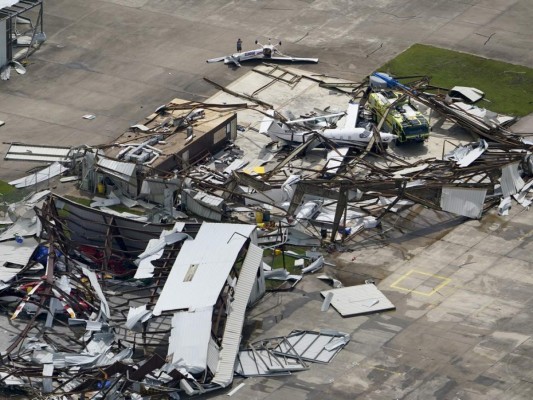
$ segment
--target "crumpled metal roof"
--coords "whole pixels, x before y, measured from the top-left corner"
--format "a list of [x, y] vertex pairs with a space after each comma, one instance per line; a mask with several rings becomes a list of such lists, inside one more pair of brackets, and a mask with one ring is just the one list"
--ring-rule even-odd
[[154, 315], [159, 316], [163, 311], [184, 310], [192, 310], [214, 305], [234, 263], [243, 245], [255, 229], [255, 225], [210, 223], [203, 223], [194, 241], [185, 241], [177, 257], [156, 305], [154, 309]]

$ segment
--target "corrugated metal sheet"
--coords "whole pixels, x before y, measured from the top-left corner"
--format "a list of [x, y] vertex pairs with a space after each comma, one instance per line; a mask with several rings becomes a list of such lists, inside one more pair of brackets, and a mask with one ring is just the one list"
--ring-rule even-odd
[[234, 299], [231, 305], [232, 310], [227, 319], [222, 342], [218, 367], [212, 382], [224, 387], [228, 386], [232, 382], [234, 372], [235, 362], [239, 348], [246, 309], [258, 270], [261, 266], [263, 253], [262, 249], [251, 243], [242, 266], [235, 290]]
[[519, 162], [510, 164], [502, 168], [502, 175], [500, 181], [503, 194], [504, 197], [508, 197], [519, 192], [525, 184], [524, 180], [519, 176], [518, 168]]
[[181, 199], [182, 203], [186, 206], [187, 210], [197, 215], [210, 220], [215, 221], [222, 221], [222, 215], [220, 210], [216, 210], [209, 206], [195, 199], [196, 195], [194, 197], [190, 191], [186, 189], [182, 191], [181, 195]]
[[332, 292], [333, 294], [331, 305], [344, 317], [383, 311], [395, 309], [395, 307], [375, 285], [371, 284], [365, 284], [348, 287], [328, 290], [320, 292], [322, 296], [326, 297], [328, 293]]
[[442, 210], [475, 219], [480, 219], [482, 212], [487, 190], [478, 188], [443, 187], [442, 190], [440, 205]]
[[124, 181], [129, 182], [135, 172], [136, 168], [136, 164], [132, 163], [118, 161], [106, 158], [99, 156], [95, 164], [103, 170], [101, 171], [109, 174], [118, 178]]
[[207, 307], [202, 309], [198, 309], [192, 312], [179, 312], [175, 313], [172, 319], [172, 327], [169, 340], [168, 357], [174, 363], [183, 360], [179, 363], [185, 367], [189, 373], [199, 373], [206, 370], [208, 349], [211, 333], [213, 307]]
[[163, 194], [165, 189], [169, 188], [174, 189], [178, 188], [180, 183], [179, 179], [165, 179], [157, 180], [153, 178], [146, 178], [143, 182], [141, 189], [141, 194], [151, 195], [158, 194]]
[[218, 365], [219, 354], [220, 352], [220, 348], [213, 339], [211, 336], [209, 343], [207, 358], [207, 365], [211, 372], [215, 372]]
[[224, 201], [224, 199], [220, 197], [208, 194], [209, 193], [202, 192], [198, 192], [194, 197], [194, 199], [214, 208], [219, 208], [223, 205]]
[[214, 305], [233, 265], [242, 247], [255, 228], [253, 225], [233, 224], [203, 223], [194, 241], [185, 241], [176, 259], [163, 289], [154, 310], [154, 315], [158, 316], [165, 311], [196, 309]]
[[40, 183], [59, 175], [68, 169], [61, 164], [56, 162], [49, 166], [35, 173], [19, 179], [9, 182], [9, 184], [18, 188], [22, 188]]
[[59, 147], [43, 146], [20, 144], [11, 144], [6, 154], [5, 159], [12, 160], [37, 161], [52, 162], [68, 160], [67, 159], [71, 149], [68, 147]]
[[20, 272], [21, 268], [7, 268], [3, 265], [7, 263], [12, 263], [23, 267], [27, 265], [33, 253], [38, 245], [38, 241], [33, 238], [25, 238], [22, 243], [18, 243], [14, 240], [4, 242], [0, 243], [0, 281], [7, 282], [14, 278], [17, 273]]

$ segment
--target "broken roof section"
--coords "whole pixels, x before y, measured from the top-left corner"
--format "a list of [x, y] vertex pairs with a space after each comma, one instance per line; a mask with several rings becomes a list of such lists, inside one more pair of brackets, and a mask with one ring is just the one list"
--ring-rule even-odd
[[361, 315], [395, 309], [395, 307], [379, 289], [373, 284], [365, 284], [322, 291], [321, 294], [325, 298], [329, 293], [333, 293], [333, 297], [330, 304], [344, 317], [348, 317], [357, 315]]
[[484, 92], [476, 88], [470, 87], [458, 86], [454, 86], [449, 92], [448, 96], [455, 98], [463, 99], [470, 103], [474, 103], [482, 99], [484, 95]]
[[4, 158], [7, 160], [12, 160], [31, 161], [46, 162], [67, 161], [71, 151], [70, 147], [35, 145], [20, 144], [14, 143], [16, 144], [11, 144]]
[[203, 223], [194, 241], [186, 241], [177, 257], [154, 310], [156, 316], [166, 311], [193, 310], [214, 305], [234, 263], [245, 242], [250, 238], [255, 229], [255, 225]]

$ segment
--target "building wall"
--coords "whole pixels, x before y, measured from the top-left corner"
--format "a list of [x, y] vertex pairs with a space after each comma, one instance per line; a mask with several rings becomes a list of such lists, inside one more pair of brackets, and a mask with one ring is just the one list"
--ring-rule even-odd
[[7, 62], [7, 39], [6, 35], [7, 35], [6, 29], [7, 23], [6, 25], [7, 20], [0, 20], [0, 68], [4, 66]]

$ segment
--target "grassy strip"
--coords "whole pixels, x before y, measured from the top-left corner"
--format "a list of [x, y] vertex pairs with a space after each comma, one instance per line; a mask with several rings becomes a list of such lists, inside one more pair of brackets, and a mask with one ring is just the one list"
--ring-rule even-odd
[[10, 193], [16, 190], [13, 186], [9, 185], [7, 182], [3, 181], [0, 180], [0, 195], [5, 195]]
[[533, 69], [521, 66], [484, 58], [473, 55], [420, 44], [415, 44], [392, 60], [381, 67], [377, 71], [388, 72], [395, 76], [428, 75], [432, 77], [431, 84], [437, 86], [449, 88], [456, 86], [462, 86], [475, 87], [485, 92], [485, 100], [481, 100], [476, 105], [496, 112], [518, 116], [523, 116], [533, 112]]

